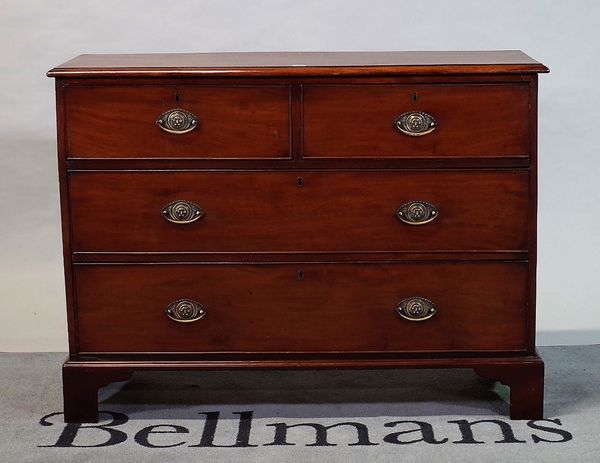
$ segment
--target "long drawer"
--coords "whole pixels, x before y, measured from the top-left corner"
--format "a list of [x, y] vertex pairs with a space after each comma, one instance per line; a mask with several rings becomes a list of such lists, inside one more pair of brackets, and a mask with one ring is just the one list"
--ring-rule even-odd
[[[527, 250], [528, 173], [524, 171], [455, 171], [433, 172], [416, 171], [282, 172], [161, 172], [128, 171], [91, 172], [76, 171], [70, 174], [72, 232], [71, 241], [74, 252], [261, 252], [462, 251]], [[415, 225], [421, 217], [426, 223]]]
[[290, 157], [290, 127], [289, 86], [268, 86], [136, 85], [114, 85], [109, 87], [95, 86], [80, 86], [69, 88], [66, 94], [66, 123], [68, 156], [84, 158], [266, 158]]
[[435, 158], [470, 157], [529, 156], [529, 87], [525, 85], [375, 85], [312, 86], [303, 87], [304, 157], [348, 157], [352, 158], [429, 157]]
[[[75, 267], [78, 345], [79, 352], [414, 352], [511, 351], [524, 349], [526, 341], [527, 263], [420, 263], [414, 262], [409, 264], [231, 264], [79, 265]], [[166, 313], [168, 308], [177, 322]]]

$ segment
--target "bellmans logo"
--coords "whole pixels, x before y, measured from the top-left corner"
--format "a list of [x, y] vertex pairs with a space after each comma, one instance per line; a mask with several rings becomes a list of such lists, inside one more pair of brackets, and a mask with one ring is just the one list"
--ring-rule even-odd
[[[237, 422], [237, 429], [230, 434], [219, 435], [221, 413], [217, 411], [198, 412], [203, 418], [195, 429], [172, 423], [153, 424], [139, 429], [129, 430], [135, 423], [123, 412], [103, 411], [111, 420], [97, 424], [66, 424], [62, 422], [62, 412], [50, 413], [39, 420], [40, 425], [53, 428], [58, 431], [52, 444], [37, 445], [48, 448], [54, 447], [65, 448], [108, 447], [132, 443], [148, 448], [193, 447], [247, 448], [265, 446], [285, 446], [302, 445], [311, 447], [348, 446], [405, 445], [422, 442], [430, 445], [455, 444], [521, 444], [564, 443], [573, 440], [573, 435], [564, 428], [560, 419], [549, 419], [511, 422], [499, 419], [455, 419], [433, 424], [426, 421], [401, 419], [368, 426], [360, 421], [345, 421], [321, 423], [311, 422], [275, 422], [257, 426], [253, 420], [253, 411], [232, 412]], [[346, 431], [343, 435], [352, 437], [343, 439], [335, 432], [342, 429]], [[254, 435], [268, 436], [268, 439], [258, 440]], [[226, 440], [228, 444], [215, 444]]]

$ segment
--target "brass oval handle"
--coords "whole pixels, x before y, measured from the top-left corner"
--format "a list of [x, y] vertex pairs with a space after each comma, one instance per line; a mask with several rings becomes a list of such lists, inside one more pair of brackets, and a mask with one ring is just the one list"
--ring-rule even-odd
[[434, 117], [427, 113], [419, 111], [412, 111], [410, 112], [406, 112], [397, 117], [394, 124], [395, 128], [402, 133], [410, 136], [417, 137], [426, 135], [434, 131], [437, 126], [437, 122]]
[[410, 225], [423, 225], [432, 221], [438, 217], [439, 213], [436, 206], [424, 201], [411, 201], [404, 204], [399, 207], [396, 212], [396, 216], [403, 222]]
[[171, 109], [161, 114], [156, 121], [157, 125], [163, 130], [169, 133], [180, 135], [190, 132], [196, 128], [198, 124], [198, 117], [188, 111], [181, 109]]
[[166, 220], [178, 224], [188, 224], [196, 221], [203, 216], [203, 210], [193, 202], [184, 200], [177, 200], [163, 207], [162, 213]]
[[182, 323], [187, 323], [194, 322], [205, 316], [207, 312], [205, 307], [201, 304], [195, 301], [188, 299], [182, 299], [172, 302], [165, 311], [167, 315], [171, 320]]
[[410, 321], [423, 321], [432, 317], [437, 311], [436, 305], [431, 301], [422, 297], [415, 296], [403, 300], [397, 305], [396, 310], [397, 313], [404, 318]]

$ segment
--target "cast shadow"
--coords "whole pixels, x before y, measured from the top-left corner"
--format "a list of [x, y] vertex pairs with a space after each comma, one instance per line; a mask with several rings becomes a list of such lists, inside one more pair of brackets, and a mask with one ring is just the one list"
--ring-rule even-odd
[[236, 411], [252, 410], [255, 417], [324, 418], [398, 416], [455, 416], [496, 415], [504, 419], [509, 412], [507, 387], [479, 377], [471, 369], [431, 370], [403, 370], [234, 371], [187, 371], [165, 372], [148, 371], [136, 372], [130, 382], [112, 384], [100, 390], [100, 410], [127, 408], [129, 416], [134, 412], [139, 418], [150, 419], [169, 417], [184, 419], [203, 411], [222, 411], [224, 415]]

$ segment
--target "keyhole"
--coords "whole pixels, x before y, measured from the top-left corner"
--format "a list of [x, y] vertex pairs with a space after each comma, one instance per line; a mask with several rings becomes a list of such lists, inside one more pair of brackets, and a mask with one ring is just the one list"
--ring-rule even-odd
[[180, 101], [180, 96], [179, 92], [176, 92], [175, 95], [175, 100], [178, 104]]
[[304, 276], [304, 270], [301, 268], [299, 268], [297, 272], [297, 276], [298, 280], [303, 280]]
[[412, 92], [411, 96], [412, 102], [416, 102], [417, 100], [418, 95], [417, 92]]
[[297, 187], [303, 187], [304, 185], [304, 181], [303, 177], [297, 177]]

